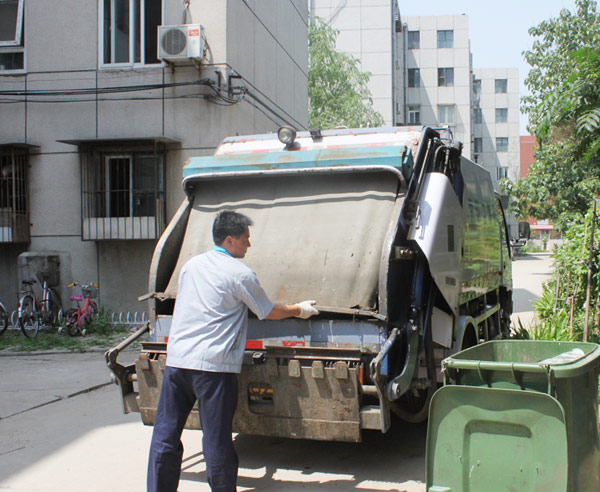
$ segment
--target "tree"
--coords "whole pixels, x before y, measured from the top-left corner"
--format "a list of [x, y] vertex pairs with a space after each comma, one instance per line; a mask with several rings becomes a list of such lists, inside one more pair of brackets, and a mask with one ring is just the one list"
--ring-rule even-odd
[[529, 33], [534, 39], [532, 49], [522, 54], [531, 68], [524, 82], [531, 94], [522, 98], [522, 110], [528, 115], [530, 132], [537, 135], [537, 131], [547, 115], [547, 102], [552, 94], [564, 90], [571, 74], [576, 71], [577, 61], [570, 55], [582, 48], [600, 45], [600, 15], [598, 14], [596, 0], [576, 0], [576, 10], [575, 14], [566, 9], [562, 10], [557, 18], [544, 21], [537, 26], [529, 29]]
[[370, 73], [360, 71], [359, 66], [359, 60], [348, 54], [336, 51], [335, 46], [339, 32], [329, 26], [321, 19], [316, 17], [309, 27], [309, 76], [308, 80], [309, 102], [309, 128], [328, 129], [339, 126], [356, 127], [382, 126], [384, 122], [380, 114], [373, 109], [372, 102], [372, 97], [367, 85], [370, 78]]
[[561, 229], [571, 223], [582, 220], [594, 196], [598, 196], [600, 189], [599, 172], [600, 112], [598, 103], [600, 99], [600, 65], [595, 51], [600, 44], [600, 17], [595, 0], [576, 0], [575, 14], [563, 8], [558, 18], [547, 20], [528, 31], [535, 38], [532, 49], [523, 53], [531, 68], [525, 82], [531, 94], [522, 98], [522, 109], [529, 117], [529, 131], [536, 136], [538, 143], [535, 156], [536, 163], [530, 168], [528, 177], [521, 179], [516, 185], [506, 184], [506, 191], [516, 199], [520, 218], [531, 216], [541, 219], [550, 219]]

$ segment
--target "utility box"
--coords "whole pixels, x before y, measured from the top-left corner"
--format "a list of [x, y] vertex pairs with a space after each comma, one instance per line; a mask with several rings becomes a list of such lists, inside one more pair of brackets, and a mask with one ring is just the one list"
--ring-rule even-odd
[[427, 442], [427, 492], [446, 490], [458, 492], [468, 490], [538, 492], [546, 491], [593, 492], [600, 490], [600, 439], [598, 427], [598, 374], [600, 366], [600, 347], [594, 343], [541, 341], [504, 340], [488, 342], [462, 351], [442, 361], [445, 386], [434, 395], [431, 403]]
[[66, 285], [62, 285], [70, 278], [70, 254], [67, 252], [51, 251], [43, 252], [27, 252], [21, 253], [18, 257], [18, 291], [22, 290], [22, 280], [35, 279], [38, 283], [33, 286], [37, 295], [41, 295], [41, 288], [44, 281], [59, 294], [60, 298], [64, 300], [66, 293]]

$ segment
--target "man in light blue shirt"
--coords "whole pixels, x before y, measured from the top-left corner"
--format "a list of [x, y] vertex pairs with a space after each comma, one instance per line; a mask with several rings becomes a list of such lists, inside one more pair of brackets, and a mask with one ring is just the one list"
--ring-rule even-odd
[[236, 492], [238, 461], [231, 437], [233, 418], [237, 402], [237, 375], [241, 370], [246, 338], [248, 307], [260, 319], [282, 319], [295, 316], [306, 319], [318, 313], [313, 300], [291, 305], [273, 303], [261, 287], [255, 273], [241, 261], [250, 245], [250, 219], [244, 215], [229, 211], [221, 211], [213, 223], [213, 239], [216, 245], [211, 251], [197, 256], [188, 261], [181, 270], [167, 351], [167, 360], [151, 445], [148, 469], [148, 492], [176, 492], [179, 480], [183, 450], [180, 438], [186, 420], [197, 399], [203, 431], [203, 452], [206, 460], [207, 478], [213, 492]]

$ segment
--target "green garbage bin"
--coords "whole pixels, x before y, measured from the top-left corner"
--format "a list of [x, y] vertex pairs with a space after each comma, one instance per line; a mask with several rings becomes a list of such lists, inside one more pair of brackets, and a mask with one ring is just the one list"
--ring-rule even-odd
[[447, 491], [451, 492], [537, 491], [600, 492], [600, 444], [598, 426], [598, 373], [600, 366], [600, 347], [594, 343], [539, 341], [503, 340], [489, 342], [466, 349], [444, 360], [442, 364], [445, 385], [432, 397], [427, 440], [427, 492]]

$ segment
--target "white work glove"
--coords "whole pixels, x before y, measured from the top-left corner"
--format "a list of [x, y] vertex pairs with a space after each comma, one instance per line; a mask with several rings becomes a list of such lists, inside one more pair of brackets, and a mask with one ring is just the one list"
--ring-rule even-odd
[[314, 306], [317, 302], [314, 300], [306, 300], [308, 301], [303, 301], [295, 305], [301, 309], [301, 313], [295, 317], [307, 319], [314, 315], [320, 314], [319, 312]]

